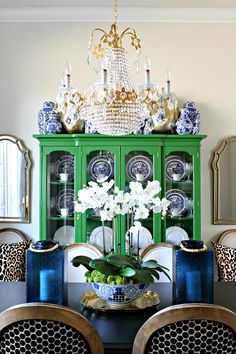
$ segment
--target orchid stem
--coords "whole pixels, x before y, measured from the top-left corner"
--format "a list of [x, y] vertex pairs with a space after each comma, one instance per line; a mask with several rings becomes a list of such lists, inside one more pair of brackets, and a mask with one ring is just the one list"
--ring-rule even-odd
[[113, 217], [112, 222], [112, 227], [113, 231], [112, 236], [112, 245], [111, 252], [114, 252], [116, 239], [115, 238], [115, 217]]
[[137, 241], [137, 263], [139, 263], [139, 239], [140, 233], [138, 230]]
[[105, 242], [105, 232], [104, 221], [102, 221], [102, 227], [103, 241], [103, 251], [105, 256], [106, 254], [106, 248], [105, 245], [106, 247]]
[[[131, 239], [130, 248], [133, 254], [133, 235], [131, 232]], [[131, 216], [131, 224], [133, 227], [134, 220], [134, 216], [132, 211]]]
[[127, 222], [127, 228], [128, 242], [128, 250], [129, 256], [131, 255], [130, 242], [130, 229], [129, 231], [130, 227], [130, 221], [129, 223], [130, 219], [130, 216], [128, 212], [126, 220]]

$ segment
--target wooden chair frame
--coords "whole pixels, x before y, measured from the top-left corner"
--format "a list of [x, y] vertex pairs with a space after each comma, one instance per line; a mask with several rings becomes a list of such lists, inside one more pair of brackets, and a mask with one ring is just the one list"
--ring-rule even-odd
[[86, 246], [87, 248], [92, 250], [97, 253], [98, 257], [102, 257], [103, 255], [102, 251], [99, 250], [99, 248], [91, 244], [87, 243], [83, 243], [79, 242], [81, 243], [74, 243], [70, 244], [67, 246], [67, 250], [69, 250], [80, 247], [81, 246]]
[[146, 254], [150, 252], [149, 251], [153, 249], [153, 248], [156, 249], [165, 247], [168, 248], [172, 248], [173, 250], [174, 245], [170, 243], [166, 242], [161, 242], [163, 243], [153, 244], [150, 245], [144, 249], [143, 250], [140, 255], [141, 258], [145, 257]]
[[219, 243], [223, 245], [224, 246], [225, 246], [224, 241], [224, 240], [228, 235], [232, 233], [236, 233], [236, 229], [230, 229], [228, 230], [227, 230], [220, 235], [217, 241], [217, 243]]
[[230, 310], [224, 307], [216, 305], [206, 304], [202, 304], [184, 304], [171, 306], [165, 309], [158, 312], [148, 319], [139, 330], [135, 338], [133, 348], [132, 354], [144, 354], [147, 343], [149, 339], [155, 331], [163, 327], [175, 322], [188, 320], [206, 320], [215, 321], [226, 325], [236, 332], [236, 314]]
[[[0, 229], [0, 234], [3, 233], [7, 232], [11, 232], [17, 234], [19, 236], [20, 240], [19, 242], [28, 242], [28, 240], [24, 233], [21, 231], [17, 229], [13, 228], [2, 228], [4, 229]], [[1, 234], [0, 236], [0, 244], [1, 242]], [[11, 243], [13, 242], [9, 242], [9, 244]]]
[[[173, 272], [175, 265], [175, 253], [174, 246], [172, 243], [166, 242], [161, 242], [163, 243], [153, 244], [152, 244], [147, 247], [141, 252], [140, 257], [143, 259], [149, 252], [153, 250], [157, 250], [163, 248], [167, 248], [172, 250], [172, 268], [170, 274], [169, 273], [172, 283], [174, 280], [174, 270]], [[166, 282], [169, 282], [169, 280], [166, 276]], [[170, 272], [170, 269], [169, 270]], [[167, 272], [168, 274], [168, 271]]]
[[104, 354], [104, 351], [102, 342], [94, 327], [92, 326], [90, 322], [79, 313], [67, 307], [59, 305], [40, 303], [26, 303], [28, 304], [23, 304], [12, 307], [0, 313], [0, 332], [6, 327], [11, 324], [19, 321], [35, 319], [40, 320], [47, 320], [56, 321], [67, 325], [73, 328], [82, 334], [88, 343], [90, 347], [92, 354]]

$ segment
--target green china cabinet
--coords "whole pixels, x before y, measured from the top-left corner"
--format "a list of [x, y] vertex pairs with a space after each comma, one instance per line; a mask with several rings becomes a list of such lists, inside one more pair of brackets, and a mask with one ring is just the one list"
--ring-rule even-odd
[[[159, 180], [162, 188], [162, 197], [166, 196], [171, 203], [166, 217], [162, 219], [160, 214], [151, 214], [148, 219], [142, 220], [142, 231], [140, 237], [140, 248], [146, 247], [150, 244], [168, 241], [177, 244], [184, 239], [201, 239], [201, 209], [200, 198], [201, 194], [200, 151], [201, 140], [207, 136], [201, 135], [133, 135], [116, 137], [112, 136], [81, 134], [60, 134], [56, 135], [34, 135], [40, 142], [40, 236], [41, 240], [59, 240], [63, 245], [75, 242], [87, 242], [103, 248], [103, 241], [101, 223], [99, 216], [89, 211], [83, 214], [74, 213], [74, 199], [78, 191], [91, 180], [95, 181], [102, 176], [107, 176], [108, 180], [113, 178], [116, 185], [127, 191], [130, 180], [138, 181], [145, 186], [148, 180]], [[105, 222], [106, 252], [112, 251], [125, 253], [127, 249], [127, 239], [126, 235], [128, 224], [126, 216], [118, 216], [111, 222]]]

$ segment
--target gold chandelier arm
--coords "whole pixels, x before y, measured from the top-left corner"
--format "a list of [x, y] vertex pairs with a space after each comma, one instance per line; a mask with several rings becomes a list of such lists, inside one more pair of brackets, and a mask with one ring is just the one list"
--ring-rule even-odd
[[103, 33], [103, 34], [107, 34], [106, 33], [103, 29], [99, 28], [95, 28], [92, 32], [91, 36], [92, 35], [93, 37], [93, 34], [97, 31], [99, 31]]
[[104, 39], [105, 37], [106, 39], [107, 34], [105, 32], [105, 35], [104, 33], [100, 39], [99, 43], [102, 44], [102, 43]]
[[100, 40], [100, 43], [104, 37], [106, 34], [106, 33], [103, 29], [99, 28], [95, 28], [92, 32], [90, 37], [89, 46], [89, 50], [92, 46], [93, 41], [94, 33], [98, 31], [103, 33], [103, 35]]
[[124, 36], [129, 34], [130, 35], [132, 36], [130, 37], [137, 37], [136, 32], [133, 28], [126, 28], [121, 34], [120, 36], [121, 40], [122, 40]]

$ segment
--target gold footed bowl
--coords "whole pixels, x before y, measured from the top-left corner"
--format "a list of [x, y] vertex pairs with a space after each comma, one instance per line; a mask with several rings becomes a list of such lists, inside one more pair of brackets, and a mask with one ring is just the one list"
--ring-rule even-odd
[[125, 304], [111, 305], [112, 304], [106, 302], [106, 300], [99, 298], [93, 291], [86, 293], [84, 293], [81, 299], [81, 304], [88, 308], [95, 310], [107, 312], [108, 311], [118, 311], [116, 310], [125, 311], [138, 311], [150, 308], [159, 304], [160, 300], [159, 295], [155, 292], [147, 290], [145, 290], [143, 294], [135, 300], [129, 303]]

